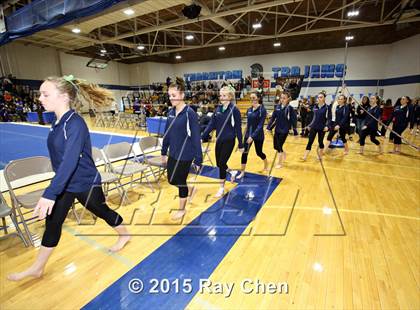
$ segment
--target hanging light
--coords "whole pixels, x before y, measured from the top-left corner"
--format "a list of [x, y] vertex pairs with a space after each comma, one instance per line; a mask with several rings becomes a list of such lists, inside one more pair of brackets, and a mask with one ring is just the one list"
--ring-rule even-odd
[[352, 17], [357, 16], [359, 15], [359, 11], [357, 10], [351, 10], [353, 11], [349, 11], [347, 14], [348, 17]]
[[126, 9], [122, 12], [125, 14], [129, 16], [129, 15], [133, 15], [135, 12], [133, 9], [129, 8], [127, 9]]

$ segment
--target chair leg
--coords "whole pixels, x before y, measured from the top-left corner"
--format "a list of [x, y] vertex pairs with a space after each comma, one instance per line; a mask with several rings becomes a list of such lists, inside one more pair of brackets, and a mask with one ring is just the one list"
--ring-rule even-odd
[[81, 220], [77, 213], [75, 209], [75, 204], [73, 203], [71, 208], [77, 222], [79, 225], [81, 222]]
[[147, 174], [144, 174], [144, 175], [146, 179], [147, 183], [151, 189], [153, 194], [155, 191], [147, 176]]
[[2, 220], [4, 232], [5, 235], [8, 234], [6, 222], [5, 218], [3, 216]]
[[20, 207], [17, 208], [17, 209], [19, 216], [21, 220], [20, 220], [24, 227], [24, 229], [28, 239], [26, 240], [30, 242], [28, 243], [33, 246], [35, 245], [33, 239], [32, 240], [32, 235], [29, 229], [27, 224], [26, 223], [23, 215], [20, 209]]
[[25, 238], [23, 233], [19, 226], [16, 216], [13, 212], [11, 215], [10, 213], [10, 217], [16, 229], [18, 235], [22, 240], [26, 248], [27, 247], [30, 245]]

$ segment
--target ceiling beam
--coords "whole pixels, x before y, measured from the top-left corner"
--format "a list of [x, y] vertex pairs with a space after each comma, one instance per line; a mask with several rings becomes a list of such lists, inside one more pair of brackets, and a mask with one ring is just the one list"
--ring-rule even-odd
[[[216, 13], [205, 16], [201, 16], [199, 19], [200, 21], [207, 20], [211, 20], [215, 18], [229, 16], [229, 15], [245, 13], [248, 12], [271, 7], [283, 4], [290, 3], [298, 1], [299, 2], [303, 0], [275, 0], [255, 5], [247, 6], [236, 9]], [[148, 27], [140, 30], [135, 33], [129, 33], [123, 34], [107, 40], [101, 43], [105, 43], [123, 39], [136, 35], [144, 34], [148, 33], [185, 25], [198, 22], [196, 20], [182, 19], [178, 19], [159, 25], [160, 26]]]
[[[391, 25], [396, 21], [390, 20], [383, 23], [378, 23], [374, 25], [348, 25], [333, 27], [327, 27], [314, 29], [306, 31], [306, 30], [290, 32], [287, 32], [275, 35], [269, 35], [262, 37], [264, 38], [259, 37], [247, 38], [236, 40], [212, 43], [205, 47], [215, 47], [222, 45], [220, 44], [226, 45], [249, 42], [258, 41], [264, 39], [274, 39], [278, 38], [305, 35], [328, 32], [348, 30], [365, 28], [385, 26], [386, 25]], [[165, 51], [158, 51], [151, 54], [151, 56], [164, 54], [171, 53], [175, 53], [189, 50], [193, 50], [197, 49], [204, 48], [201, 44], [200, 46], [190, 46], [181, 48], [177, 48]], [[420, 17], [415, 17], [402, 21], [398, 21], [397, 23], [420, 22]], [[129, 56], [123, 59], [135, 58], [139, 56], [133, 55], [134, 56]], [[115, 59], [118, 60], [123, 60], [121, 59]], [[344, 37], [343, 40], [344, 43]]]

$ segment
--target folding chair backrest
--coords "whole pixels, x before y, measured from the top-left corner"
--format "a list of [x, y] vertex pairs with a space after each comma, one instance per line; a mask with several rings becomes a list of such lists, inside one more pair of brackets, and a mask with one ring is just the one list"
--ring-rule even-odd
[[[13, 182], [33, 176], [53, 172], [53, 171], [50, 159], [48, 157], [40, 156], [36, 156], [22, 159], [14, 160], [8, 163], [4, 169], [4, 173], [5, 179], [9, 189], [13, 189], [12, 182]], [[19, 186], [25, 186], [34, 182], [26, 179], [23, 183], [19, 182]]]
[[110, 161], [113, 161], [119, 159], [123, 159], [129, 157], [134, 156], [133, 149], [132, 151], [132, 146], [127, 142], [123, 142], [119, 143], [106, 145], [103, 149], [104, 152], [107, 157]]
[[96, 147], [92, 147], [92, 155], [93, 161], [97, 164], [103, 161], [105, 161], [104, 157], [100, 149]]
[[149, 137], [144, 137], [140, 139], [139, 143], [141, 151], [145, 154], [157, 151], [161, 149], [161, 145], [159, 140], [158, 137], [152, 136], [147, 136]]

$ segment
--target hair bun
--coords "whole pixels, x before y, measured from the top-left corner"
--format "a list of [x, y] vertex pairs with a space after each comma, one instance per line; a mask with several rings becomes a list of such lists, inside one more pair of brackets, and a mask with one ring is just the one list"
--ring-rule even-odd
[[176, 77], [176, 84], [180, 86], [184, 86], [185, 83], [184, 82], [183, 78], [179, 77]]

